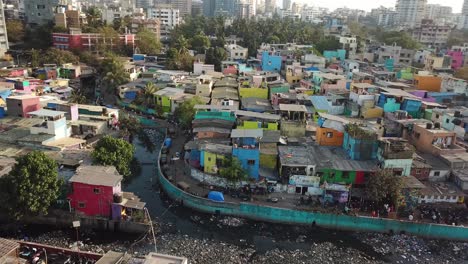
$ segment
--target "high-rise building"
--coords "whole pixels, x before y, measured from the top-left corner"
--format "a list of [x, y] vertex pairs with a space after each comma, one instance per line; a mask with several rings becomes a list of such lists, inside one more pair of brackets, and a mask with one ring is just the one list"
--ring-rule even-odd
[[412, 34], [412, 38], [424, 45], [431, 47], [442, 47], [446, 45], [450, 34], [451, 30], [450, 26], [443, 25], [439, 25], [435, 24], [432, 20], [423, 20], [420, 26], [414, 28]]
[[58, 0], [24, 0], [25, 11], [25, 15], [26, 21], [29, 25], [43, 25], [48, 23], [54, 20], [54, 12], [58, 5]]
[[238, 4], [238, 12], [237, 14], [239, 18], [250, 18], [256, 15], [256, 0], [240, 0]]
[[225, 16], [234, 16], [237, 14], [239, 1], [237, 0], [216, 0], [215, 3], [215, 16], [220, 16], [218, 15]]
[[196, 16], [204, 14], [203, 13], [203, 2], [199, 1], [192, 1], [192, 10], [191, 12], [192, 16]]
[[135, 0], [135, 7], [138, 8], [147, 9], [153, 6], [154, 4], [153, 0]]
[[216, 0], [203, 0], [203, 12], [205, 16], [209, 17], [213, 17], [215, 15], [216, 5]]
[[398, 19], [398, 22], [401, 26], [412, 27], [410, 28], [420, 25], [421, 21], [424, 17], [426, 8], [427, 0], [397, 0], [396, 6], [396, 10]]
[[174, 9], [178, 9], [180, 13], [180, 16], [191, 15], [192, 4], [192, 0], [171, 0], [170, 3]]
[[8, 42], [6, 26], [5, 18], [5, 14], [4, 10], [3, 1], [0, 1], [0, 56], [4, 57], [5, 52], [9, 49]]
[[292, 1], [290, 0], [283, 0], [283, 9], [288, 10], [291, 8]]
[[374, 9], [371, 10], [370, 16], [376, 21], [378, 26], [385, 26], [383, 27], [391, 26], [395, 25], [397, 17], [397, 12], [392, 9], [381, 6], [381, 7]]
[[265, 0], [265, 13], [273, 13], [275, 11], [276, 7], [276, 1], [274, 0]]
[[452, 7], [446, 6], [442, 6], [438, 4], [428, 4], [426, 7], [425, 18], [434, 20], [448, 18], [452, 15]]
[[462, 9], [462, 14], [464, 15], [468, 15], [468, 0], [464, 0], [464, 3]]

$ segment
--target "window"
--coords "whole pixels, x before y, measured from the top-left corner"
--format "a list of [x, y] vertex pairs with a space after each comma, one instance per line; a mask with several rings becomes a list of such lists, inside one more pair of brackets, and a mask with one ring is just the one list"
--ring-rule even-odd
[[434, 176], [440, 176], [440, 171], [435, 171], [434, 174]]
[[94, 188], [93, 191], [95, 194], [100, 194], [101, 192], [100, 193], [100, 188]]
[[446, 119], [446, 123], [449, 123], [449, 119]]
[[421, 174], [421, 170], [420, 169], [416, 169], [415, 174], [417, 175]]
[[85, 208], [86, 207], [86, 203], [82, 202], [78, 202], [78, 208]]
[[208, 161], [211, 161], [211, 157], [208, 157]]
[[327, 138], [332, 138], [333, 136], [333, 132], [327, 132], [326, 135]]
[[343, 172], [342, 175], [342, 179], [349, 179], [349, 172], [345, 171], [347, 172]]
[[247, 164], [250, 165], [255, 165], [255, 160], [248, 160]]

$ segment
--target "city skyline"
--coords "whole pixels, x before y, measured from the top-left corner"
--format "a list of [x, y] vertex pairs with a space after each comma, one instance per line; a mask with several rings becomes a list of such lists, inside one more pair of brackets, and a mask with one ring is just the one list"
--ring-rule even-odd
[[[360, 0], [356, 1], [342, 0], [329, 1], [325, 0], [295, 0], [291, 1], [303, 4], [307, 4], [310, 6], [316, 6], [328, 8], [331, 10], [338, 8], [346, 7], [354, 9], [361, 9], [366, 11], [370, 11], [371, 9], [381, 7], [379, 6], [390, 7], [395, 7], [396, 0], [381, 0], [377, 1], [373, 0]], [[463, 2], [465, 0], [429, 0], [427, 4], [438, 4], [452, 7], [454, 13], [460, 13], [462, 8]], [[277, 0], [278, 7], [282, 7], [282, 0]]]

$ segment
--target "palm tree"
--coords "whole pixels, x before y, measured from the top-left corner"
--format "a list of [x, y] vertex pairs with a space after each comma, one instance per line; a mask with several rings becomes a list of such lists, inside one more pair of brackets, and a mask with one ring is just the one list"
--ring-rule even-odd
[[88, 24], [88, 26], [93, 27], [97, 27], [98, 21], [101, 19], [102, 15], [101, 10], [98, 8], [93, 6], [93, 7], [88, 8], [86, 12], [86, 16]]
[[80, 92], [76, 90], [73, 90], [69, 98], [69, 102], [72, 103], [81, 104], [85, 104], [87, 102], [87, 98]]
[[155, 101], [154, 93], [155, 93], [160, 89], [152, 82], [147, 82], [145, 86], [143, 95], [143, 103], [146, 107], [151, 108], [155, 105], [154, 99]]
[[175, 48], [178, 50], [179, 54], [187, 54], [189, 52], [188, 48], [189, 44], [187, 39], [183, 36], [181, 36], [176, 40], [175, 44]]

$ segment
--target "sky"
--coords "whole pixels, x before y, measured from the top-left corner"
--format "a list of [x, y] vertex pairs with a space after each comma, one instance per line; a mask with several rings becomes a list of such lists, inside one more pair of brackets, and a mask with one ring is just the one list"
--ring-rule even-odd
[[[317, 6], [330, 8], [332, 10], [345, 6], [349, 8], [358, 9], [369, 11], [380, 6], [391, 7], [395, 7], [396, 0], [292, 0], [292, 2], [298, 2], [302, 4], [307, 4], [310, 6]], [[452, 7], [454, 13], [460, 13], [464, 0], [428, 0], [428, 4], [438, 4]], [[282, 0], [278, 0], [278, 4], [282, 4]]]

